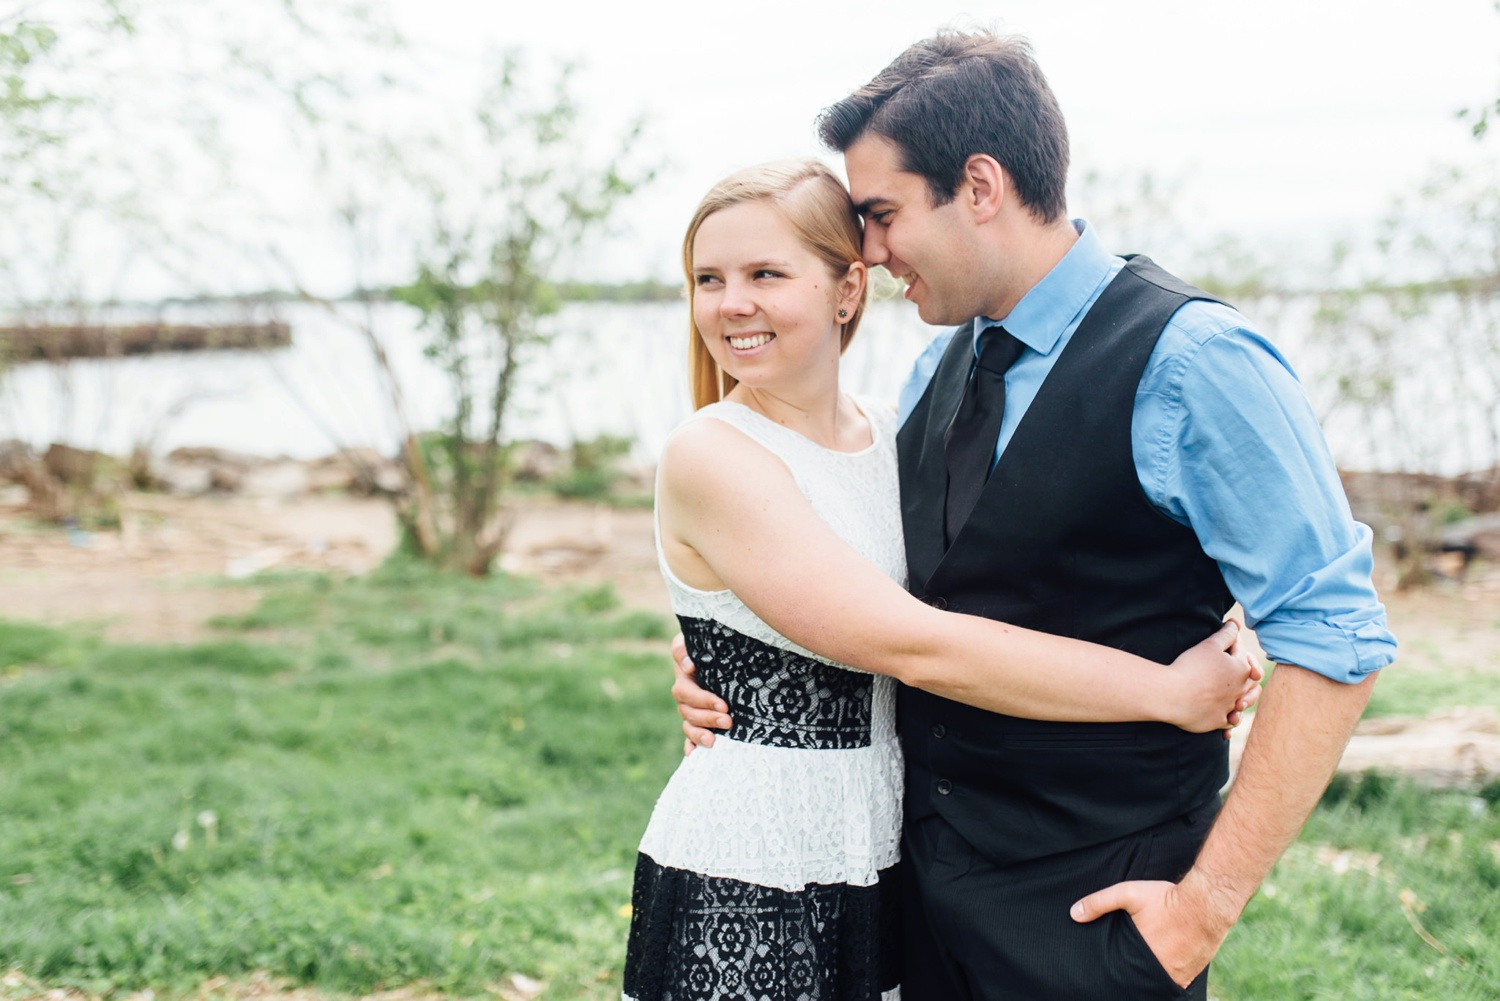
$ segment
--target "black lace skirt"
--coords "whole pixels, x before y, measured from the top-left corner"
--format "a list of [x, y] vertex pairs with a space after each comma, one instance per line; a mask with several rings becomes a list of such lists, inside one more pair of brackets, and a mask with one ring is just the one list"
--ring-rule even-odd
[[795, 892], [661, 866], [643, 853], [638, 858], [633, 895], [633, 910], [624, 980], [624, 995], [633, 1001], [878, 1001], [899, 986], [899, 948], [898, 875], [894, 869], [882, 871], [874, 886], [811, 885]]

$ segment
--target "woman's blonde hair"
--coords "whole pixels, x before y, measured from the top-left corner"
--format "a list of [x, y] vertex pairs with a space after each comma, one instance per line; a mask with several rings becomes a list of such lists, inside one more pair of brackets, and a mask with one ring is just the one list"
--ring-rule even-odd
[[[693, 315], [692, 304], [696, 290], [692, 254], [695, 237], [703, 221], [716, 212], [745, 202], [764, 201], [775, 207], [794, 230], [804, 245], [822, 259], [834, 276], [843, 276], [850, 265], [861, 260], [862, 227], [843, 185], [827, 166], [815, 160], [774, 162], [740, 170], [716, 184], [701, 201], [687, 229], [683, 247], [683, 264], [688, 287], [690, 335], [689, 352], [690, 379], [695, 409], [721, 400], [738, 382], [720, 368], [709, 354]], [[859, 324], [865, 302], [864, 293], [842, 325], [840, 353], [848, 346]]]

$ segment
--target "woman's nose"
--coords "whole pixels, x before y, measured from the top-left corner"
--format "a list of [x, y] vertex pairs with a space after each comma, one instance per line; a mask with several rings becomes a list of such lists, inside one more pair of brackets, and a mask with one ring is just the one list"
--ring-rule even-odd
[[756, 309], [749, 289], [739, 283], [732, 282], [727, 284], [720, 301], [720, 311], [722, 315], [731, 316], [747, 315]]

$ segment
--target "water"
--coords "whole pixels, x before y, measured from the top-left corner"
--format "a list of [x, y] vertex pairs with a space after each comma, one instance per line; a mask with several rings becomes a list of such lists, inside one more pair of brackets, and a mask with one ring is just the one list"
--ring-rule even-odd
[[[0, 435], [44, 445], [55, 440], [121, 455], [142, 444], [162, 452], [181, 446], [212, 446], [256, 454], [311, 458], [341, 447], [368, 446], [393, 454], [402, 436], [388, 380], [374, 360], [367, 338], [351, 323], [312, 305], [296, 305], [277, 312], [292, 325], [294, 345], [286, 350], [152, 355], [20, 365], [0, 382]], [[527, 356], [510, 421], [510, 437], [565, 443], [606, 433], [631, 437], [641, 458], [650, 458], [689, 409], [686, 367], [687, 318], [685, 302], [635, 304], [571, 304], [547, 321], [557, 336]], [[846, 388], [893, 399], [912, 360], [936, 331], [914, 320], [902, 303], [873, 305], [844, 361]], [[442, 372], [423, 353], [417, 312], [397, 303], [373, 308], [371, 327], [390, 358], [408, 422], [417, 429], [433, 428], [450, 413], [451, 391]], [[168, 310], [150, 317], [165, 323], [213, 321], [202, 308]]]
[[[161, 453], [180, 446], [210, 446], [257, 454], [312, 458], [342, 447], [368, 446], [393, 455], [402, 436], [388, 381], [374, 361], [367, 338], [348, 320], [362, 315], [357, 307], [342, 307], [344, 320], [316, 306], [299, 304], [258, 315], [220, 315], [205, 307], [172, 307], [146, 318], [168, 323], [284, 319], [293, 326], [293, 347], [269, 352], [208, 352], [20, 365], [0, 380], [0, 434], [43, 446], [54, 440], [122, 455], [142, 444]], [[563, 444], [605, 433], [633, 438], [637, 458], [649, 461], [688, 409], [685, 302], [637, 304], [571, 304], [548, 321], [557, 336], [526, 358], [508, 435]], [[1488, 386], [1481, 367], [1455, 372], [1448, 355], [1432, 351], [1433, 337], [1409, 331], [1399, 355], [1402, 378], [1395, 411], [1378, 414], [1336, 405], [1338, 378], [1360, 368], [1346, 347], [1313, 340], [1313, 303], [1293, 300], [1250, 309], [1292, 360], [1324, 422], [1335, 457], [1344, 468], [1401, 468], [1453, 473], [1495, 462], [1496, 407], [1483, 408]], [[850, 391], [894, 399], [913, 359], [937, 331], [921, 323], [908, 303], [872, 303], [843, 364], [843, 383]], [[418, 430], [435, 427], [449, 413], [452, 394], [442, 373], [423, 353], [417, 313], [401, 304], [381, 304], [370, 311], [370, 326], [389, 355], [408, 422]], [[1448, 330], [1440, 311], [1423, 322]], [[106, 316], [106, 323], [143, 319], [138, 316]], [[1459, 406], [1459, 397], [1473, 397], [1474, 406]]]

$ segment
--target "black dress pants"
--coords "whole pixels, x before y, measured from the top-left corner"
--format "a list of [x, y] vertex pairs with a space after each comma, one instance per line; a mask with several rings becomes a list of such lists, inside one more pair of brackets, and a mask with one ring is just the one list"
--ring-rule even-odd
[[903, 843], [904, 1001], [1147, 1001], [1206, 998], [1207, 970], [1184, 990], [1168, 976], [1125, 911], [1113, 912], [1085, 925], [1074, 922], [1068, 912], [1075, 900], [1117, 882], [1144, 879], [1178, 881], [1190, 868], [1220, 806], [1217, 799], [1187, 814], [1123, 839], [1008, 866], [997, 866], [940, 817], [930, 816], [908, 824]]

